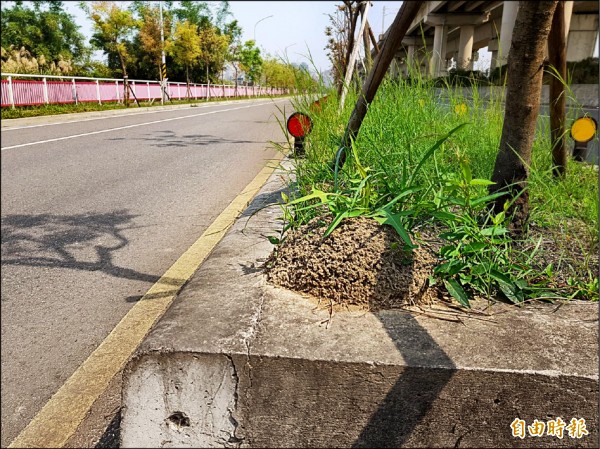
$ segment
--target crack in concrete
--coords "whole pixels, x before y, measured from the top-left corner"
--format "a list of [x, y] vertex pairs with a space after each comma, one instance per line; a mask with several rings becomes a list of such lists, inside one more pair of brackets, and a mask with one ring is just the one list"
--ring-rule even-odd
[[242, 341], [246, 348], [246, 356], [247, 360], [246, 364], [248, 368], [247, 373], [248, 373], [249, 385], [250, 389], [252, 386], [252, 366], [250, 362], [250, 354], [252, 341], [256, 338], [262, 317], [263, 308], [265, 300], [265, 293], [261, 291], [258, 307], [256, 311], [252, 317], [250, 323], [250, 329], [246, 332], [243, 333], [243, 341]]
[[236, 366], [232, 356], [229, 354], [224, 354], [231, 366], [232, 374], [235, 383], [233, 395], [234, 399], [234, 403], [233, 408], [228, 408], [229, 420], [233, 426], [233, 431], [230, 435], [228, 440], [224, 444], [228, 447], [233, 447], [235, 448], [240, 447], [244, 439], [237, 436], [236, 434], [239, 426], [239, 422], [237, 420], [234, 415], [238, 411], [239, 387], [239, 378]]

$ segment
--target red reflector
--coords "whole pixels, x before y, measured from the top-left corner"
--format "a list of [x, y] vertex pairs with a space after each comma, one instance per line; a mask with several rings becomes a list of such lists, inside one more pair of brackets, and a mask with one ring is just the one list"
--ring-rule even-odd
[[310, 117], [305, 114], [299, 112], [295, 112], [288, 118], [287, 123], [287, 130], [294, 138], [303, 137], [310, 132], [312, 124]]

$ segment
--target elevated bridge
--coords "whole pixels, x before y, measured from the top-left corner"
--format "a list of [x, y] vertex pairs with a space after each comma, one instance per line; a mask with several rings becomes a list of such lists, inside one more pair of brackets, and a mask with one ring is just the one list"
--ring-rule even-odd
[[[473, 70], [473, 62], [477, 60], [479, 49], [487, 47], [491, 54], [491, 70], [506, 63], [518, 8], [518, 1], [426, 1], [409, 28], [395, 59], [392, 69], [396, 74], [401, 73], [406, 74], [409, 65], [416, 63], [422, 72], [435, 77], [445, 75], [450, 67], [466, 70]], [[567, 39], [567, 61], [580, 61], [593, 55], [598, 36], [599, 14], [599, 1], [565, 1], [565, 19]], [[389, 29], [381, 37], [388, 36]]]

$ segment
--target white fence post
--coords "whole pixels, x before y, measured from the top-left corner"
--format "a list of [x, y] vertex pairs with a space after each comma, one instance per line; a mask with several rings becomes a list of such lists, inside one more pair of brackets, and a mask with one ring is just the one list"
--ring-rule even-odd
[[77, 94], [75, 78], [72, 78], [72, 83], [73, 95], [75, 102], [76, 106], [78, 103]]
[[180, 101], [181, 97], [181, 93], [180, 88], [181, 84], [179, 83], [177, 84], [178, 94], [178, 98]]
[[43, 90], [44, 100], [45, 104], [49, 104], [48, 86], [47, 83], [46, 77], [44, 77], [43, 80]]
[[116, 92], [116, 97], [117, 103], [120, 103], [119, 93], [119, 89], [118, 80], [115, 80]]
[[12, 80], [12, 76], [8, 76], [9, 97], [12, 109], [16, 108], [15, 107], [14, 95], [13, 88]]
[[96, 80], [96, 91], [99, 105], [102, 105], [101, 98], [99, 83], [99, 80]]

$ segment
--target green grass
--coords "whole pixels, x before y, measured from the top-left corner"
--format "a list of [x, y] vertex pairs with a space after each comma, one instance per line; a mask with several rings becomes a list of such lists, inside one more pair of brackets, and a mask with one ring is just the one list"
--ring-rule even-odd
[[[557, 264], [537, 267], [529, 253], [521, 250], [527, 242], [516, 243], [503, 236], [510, 217], [490, 216], [483, 200], [487, 194], [486, 182], [491, 176], [501, 137], [504, 109], [500, 98], [481, 99], [476, 85], [469, 98], [463, 97], [462, 88], [447, 86], [443, 102], [433, 97], [433, 82], [415, 76], [409, 84], [401, 80], [385, 80], [375, 97], [336, 185], [331, 165], [357, 97], [356, 91], [350, 91], [345, 106], [341, 112], [334, 92], [327, 92], [328, 99], [318, 112], [311, 110], [312, 99], [297, 96], [294, 101], [295, 109], [309, 114], [313, 120], [313, 132], [305, 139], [306, 158], [298, 160], [295, 166], [295, 194], [284, 208], [288, 226], [298, 226], [319, 215], [332, 215], [334, 225], [340, 224], [337, 219], [359, 215], [370, 216], [395, 227], [402, 238], [402, 229], [414, 236], [417, 228], [434, 223], [452, 247], [439, 256], [442, 262], [457, 262], [448, 273], [438, 269], [439, 278], [455, 298], [467, 306], [463, 293], [496, 294], [515, 302], [541, 296], [581, 297], [598, 300], [597, 269], [589, 256], [579, 263], [572, 262], [566, 244]], [[548, 118], [541, 117], [533, 147], [529, 185], [531, 222], [558, 240], [563, 236], [585, 254], [596, 253], [598, 246], [598, 172], [588, 165], [569, 161], [565, 180], [552, 178]], [[409, 187], [419, 188], [390, 207], [385, 206]], [[475, 266], [482, 264], [488, 268], [484, 274]], [[570, 110], [569, 122], [579, 112]], [[570, 278], [570, 286], [558, 280]], [[386, 221], [386, 213], [396, 218]], [[557, 269], [564, 271], [557, 277]]]

